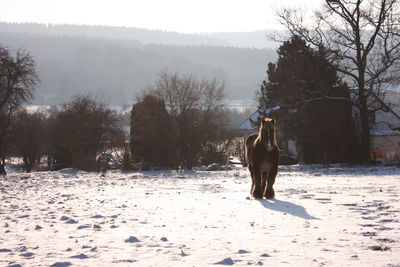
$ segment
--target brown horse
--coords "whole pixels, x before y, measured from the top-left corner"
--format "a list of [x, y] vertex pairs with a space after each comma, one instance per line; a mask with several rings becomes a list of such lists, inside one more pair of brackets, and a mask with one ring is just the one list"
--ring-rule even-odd
[[275, 197], [273, 186], [277, 173], [279, 158], [279, 149], [276, 140], [276, 135], [275, 128], [276, 120], [272, 118], [265, 118], [261, 120], [260, 130], [258, 134], [252, 134], [247, 137], [245, 141], [245, 156], [252, 179], [251, 195], [256, 198], [260, 198], [264, 197], [268, 199]]

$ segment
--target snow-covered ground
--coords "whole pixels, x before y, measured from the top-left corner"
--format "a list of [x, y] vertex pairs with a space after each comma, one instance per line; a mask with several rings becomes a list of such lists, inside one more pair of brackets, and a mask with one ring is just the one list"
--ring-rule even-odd
[[68, 171], [34, 173], [30, 174], [10, 172], [6, 178], [0, 178], [0, 266], [119, 266], [201, 266], [217, 264], [284, 266], [400, 266], [400, 169], [395, 167], [319, 168], [308, 166], [280, 167], [275, 187], [276, 198], [271, 200], [257, 200], [249, 198], [250, 182], [248, 171], [244, 168], [228, 171], [211, 172], [199, 171], [182, 173], [171, 171], [132, 173], [111, 172], [104, 178], [92, 173]]

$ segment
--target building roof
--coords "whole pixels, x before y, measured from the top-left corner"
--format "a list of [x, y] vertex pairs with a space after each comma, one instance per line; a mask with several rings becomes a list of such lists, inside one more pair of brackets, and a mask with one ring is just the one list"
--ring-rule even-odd
[[372, 105], [380, 106], [383, 108], [375, 112], [375, 124], [371, 126], [370, 132], [371, 136], [375, 136], [396, 135], [400, 135], [400, 116], [395, 112], [385, 103], [381, 99], [375, 95], [373, 95], [374, 99]]
[[260, 115], [257, 109], [252, 115], [239, 125], [238, 129], [244, 131], [250, 131], [255, 130], [255, 129], [252, 124], [251, 121], [256, 121]]
[[[375, 112], [375, 124], [371, 126], [370, 132], [371, 136], [399, 135], [400, 135], [400, 116], [395, 112], [385, 103], [377, 96], [373, 95], [373, 101], [376, 106], [380, 105], [384, 108]], [[255, 111], [250, 117], [240, 124], [241, 125], [237, 128], [242, 131], [253, 131], [258, 130], [253, 127], [251, 121], [257, 121], [258, 117], [262, 117], [261, 116], [258, 111]], [[279, 106], [272, 108], [272, 110], [279, 109]]]
[[[257, 121], [259, 117], [262, 117], [259, 113], [257, 109], [252, 115], [239, 125], [238, 129], [244, 131], [249, 131], [258, 130], [252, 125], [251, 121]], [[280, 106], [276, 106], [272, 108], [267, 110], [266, 112], [274, 111], [280, 109]]]

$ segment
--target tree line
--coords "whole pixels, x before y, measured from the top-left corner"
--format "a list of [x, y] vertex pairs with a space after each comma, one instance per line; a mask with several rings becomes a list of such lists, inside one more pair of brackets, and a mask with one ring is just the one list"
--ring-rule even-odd
[[73, 167], [77, 169], [96, 170], [96, 156], [101, 152], [113, 150], [123, 151], [121, 159], [123, 169], [133, 169], [136, 163], [144, 163], [164, 168], [176, 168], [180, 167], [189, 169], [199, 165], [205, 165], [215, 162], [224, 163], [228, 152], [227, 148], [234, 135], [229, 128], [229, 115], [223, 104], [225, 84], [216, 80], [198, 79], [193, 76], [181, 76], [177, 74], [162, 73], [154, 86], [145, 90], [139, 94], [130, 114], [131, 135], [129, 139], [122, 129], [121, 115], [111, 109], [105, 104], [88, 95], [78, 95], [63, 105], [49, 109], [28, 110], [22, 106], [32, 99], [35, 88], [39, 82], [33, 57], [26, 51], [17, 51], [14, 56], [6, 47], [0, 47], [2, 52], [1, 65], [1, 127], [0, 144], [1, 166], [5, 165], [6, 157], [21, 157], [26, 171], [30, 172], [41, 159], [46, 158], [49, 167], [61, 162], [64, 167]]
[[99, 152], [109, 149], [124, 148], [125, 144], [125, 133], [118, 123], [118, 116], [116, 112], [89, 96], [76, 96], [69, 102], [63, 105], [58, 109], [54, 110], [42, 109], [31, 111], [21, 108], [15, 111], [12, 115], [12, 122], [8, 128], [5, 137], [0, 144], [2, 148], [2, 163], [4, 166], [6, 157], [22, 157], [24, 168], [28, 173], [44, 158], [47, 162], [47, 168], [51, 168], [58, 163], [62, 163], [62, 167], [71, 167], [84, 170], [95, 170], [97, 165], [96, 162], [96, 157]]

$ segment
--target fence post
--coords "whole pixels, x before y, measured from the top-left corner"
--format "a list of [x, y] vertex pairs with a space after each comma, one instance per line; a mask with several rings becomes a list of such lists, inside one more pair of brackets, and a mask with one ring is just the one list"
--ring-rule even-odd
[[230, 159], [230, 156], [228, 156], [226, 160], [226, 165], [225, 170], [228, 171]]

